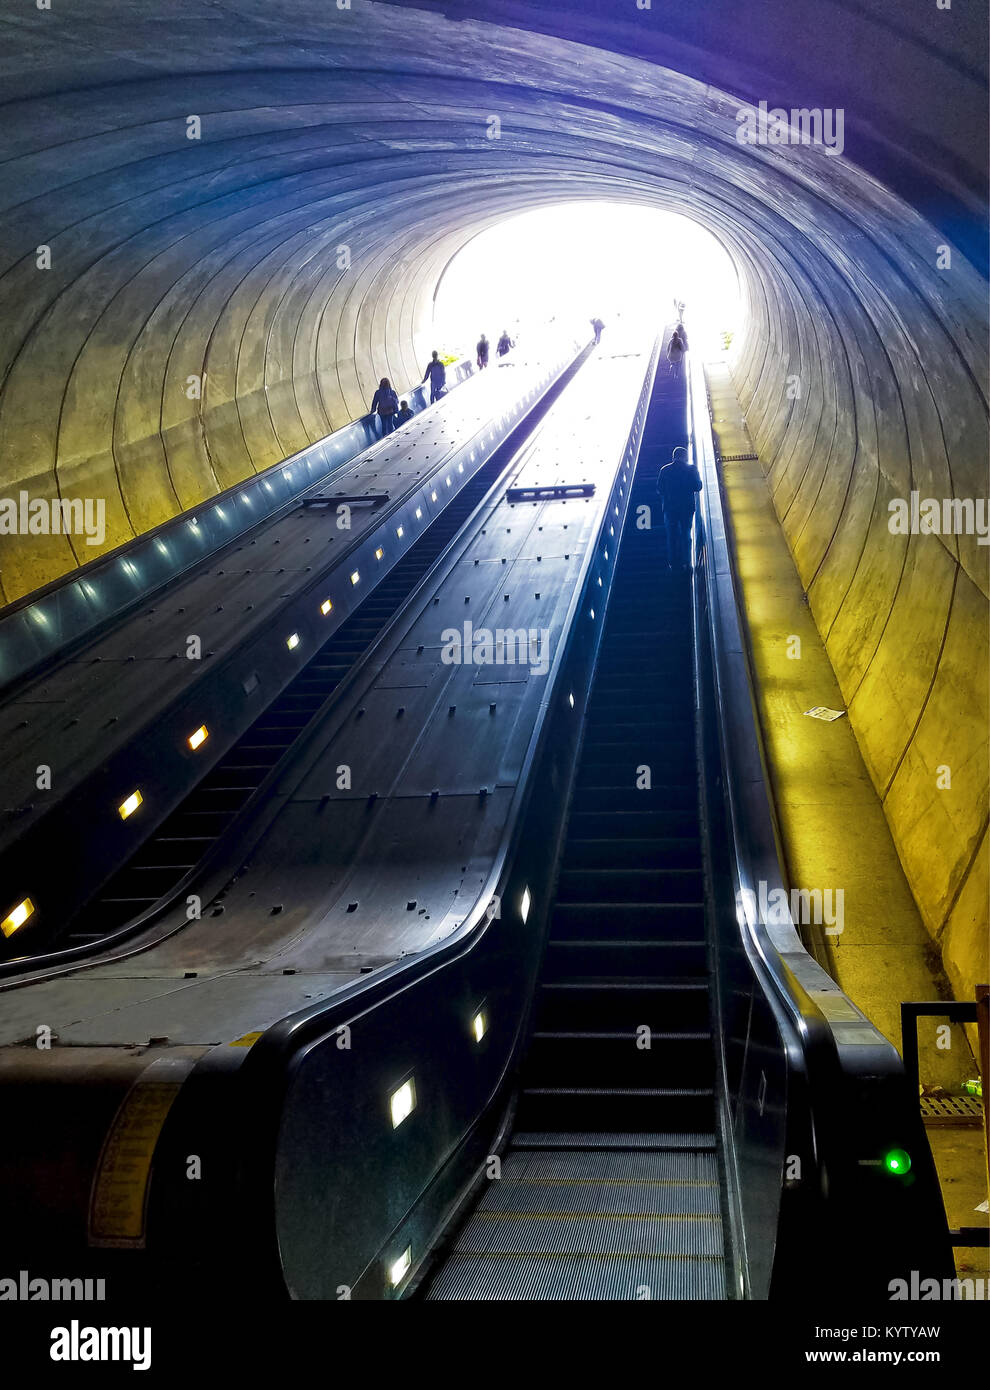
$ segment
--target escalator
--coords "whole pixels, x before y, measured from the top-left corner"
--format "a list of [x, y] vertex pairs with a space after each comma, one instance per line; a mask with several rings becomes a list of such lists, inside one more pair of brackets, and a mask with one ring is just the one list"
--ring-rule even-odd
[[684, 394], [681, 382], [663, 377], [654, 392], [615, 570], [549, 921], [549, 935], [533, 1008], [532, 1032], [518, 1078], [517, 1109], [499, 1180], [490, 1181], [423, 1291], [427, 1299], [721, 1299], [726, 1285], [715, 1105], [713, 1040], [695, 741], [690, 576], [668, 570], [662, 529], [637, 529], [638, 508], [656, 509], [656, 472], [683, 440]]
[[58, 952], [37, 961], [38, 952], [2, 964], [0, 975], [18, 973], [86, 953], [132, 933], [200, 871], [208, 855], [250, 805], [255, 806], [277, 774], [276, 769], [320, 713], [330, 697], [405, 604], [413, 590], [450, 543], [586, 360], [587, 349], [561, 374], [537, 405], [457, 494], [349, 618], [328, 639], [290, 683], [160, 825], [63, 928], [36, 946]]

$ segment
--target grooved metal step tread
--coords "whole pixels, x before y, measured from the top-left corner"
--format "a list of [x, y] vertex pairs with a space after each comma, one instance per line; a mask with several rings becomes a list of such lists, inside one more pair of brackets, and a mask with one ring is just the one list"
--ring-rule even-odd
[[721, 1220], [708, 1217], [619, 1216], [602, 1213], [560, 1215], [504, 1214], [479, 1210], [470, 1218], [455, 1242], [454, 1253], [532, 1255], [571, 1255], [619, 1257], [688, 1255], [721, 1258], [723, 1254]]
[[598, 1215], [620, 1218], [701, 1219], [720, 1220], [718, 1187], [714, 1184], [654, 1183], [625, 1180], [618, 1183], [607, 1177], [594, 1181], [511, 1181], [504, 1177], [491, 1182], [477, 1211], [502, 1215], [565, 1218]]
[[[629, 1041], [636, 1039], [639, 1035], [634, 1027], [623, 1031], [600, 1030], [584, 1031], [545, 1030], [532, 1033], [533, 1040], [583, 1040], [604, 1041], [608, 1040]], [[685, 1031], [677, 1032], [650, 1030], [650, 1042], [703, 1041], [711, 1038], [711, 1031]]]
[[572, 990], [589, 991], [645, 991], [677, 993], [692, 991], [700, 992], [709, 990], [709, 982], [705, 979], [687, 977], [675, 981], [621, 977], [590, 976], [577, 979], [562, 981], [552, 981], [542, 985], [541, 989], [556, 991]]
[[594, 950], [627, 948], [633, 950], [695, 948], [705, 944], [704, 939], [688, 940], [681, 939], [667, 940], [648, 939], [644, 940], [617, 938], [612, 939], [566, 938], [552, 937], [548, 944], [554, 948], [567, 949]]
[[712, 1151], [692, 1149], [580, 1149], [564, 1148], [553, 1150], [517, 1148], [514, 1141], [501, 1163], [502, 1180], [530, 1181], [645, 1182], [680, 1184], [694, 1183], [717, 1187], [719, 1178], [716, 1155]]
[[512, 1152], [528, 1150], [620, 1150], [645, 1151], [686, 1150], [715, 1153], [717, 1149], [716, 1135], [710, 1132], [549, 1131], [517, 1131], [512, 1136]]
[[704, 1097], [713, 1095], [713, 1088], [647, 1088], [562, 1086], [560, 1087], [524, 1087], [521, 1092], [521, 1096], [605, 1096], [641, 1098], [666, 1097]]
[[482, 1300], [594, 1301], [637, 1300], [720, 1300], [725, 1298], [725, 1277], [722, 1259], [694, 1257], [549, 1256], [487, 1255], [483, 1257], [454, 1253], [448, 1258], [426, 1297], [432, 1301], [463, 1299]]

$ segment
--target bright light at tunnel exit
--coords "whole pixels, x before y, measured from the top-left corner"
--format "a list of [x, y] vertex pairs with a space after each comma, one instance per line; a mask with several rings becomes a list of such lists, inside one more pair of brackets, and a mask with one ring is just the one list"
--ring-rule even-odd
[[441, 352], [471, 355], [481, 330], [494, 342], [505, 328], [514, 339], [541, 335], [549, 325], [590, 335], [589, 320], [597, 315], [607, 324], [602, 344], [625, 342], [672, 320], [675, 300], [684, 302], [690, 346], [708, 361], [726, 355], [726, 333], [738, 342], [743, 320], [737, 275], [729, 255], [713, 235], [687, 217], [638, 205], [592, 201], [552, 205], [510, 217], [478, 234], [452, 259], [441, 280], [435, 297], [434, 344]]

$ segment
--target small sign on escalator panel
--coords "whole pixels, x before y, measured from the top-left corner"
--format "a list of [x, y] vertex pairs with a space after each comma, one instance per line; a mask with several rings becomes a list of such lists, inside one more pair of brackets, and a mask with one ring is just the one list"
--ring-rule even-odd
[[842, 710], [835, 710], [827, 707], [815, 706], [804, 712], [806, 716], [828, 722], [831, 722], [840, 718], [846, 713]]

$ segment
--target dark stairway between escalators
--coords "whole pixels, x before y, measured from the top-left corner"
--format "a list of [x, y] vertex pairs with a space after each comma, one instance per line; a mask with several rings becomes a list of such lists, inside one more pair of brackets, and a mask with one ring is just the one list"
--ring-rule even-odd
[[[656, 493], [657, 470], [684, 440], [685, 390], [661, 361], [634, 481], [592, 690], [527, 1054], [522, 1061], [514, 1129], [500, 1169], [453, 1238], [420, 1293], [428, 1299], [719, 1299], [726, 1298], [719, 1161], [715, 1130], [714, 1069], [694, 733], [690, 577], [669, 573]], [[636, 529], [636, 507], [652, 507], [654, 529]], [[638, 787], [644, 765], [650, 769], [652, 789]]]

